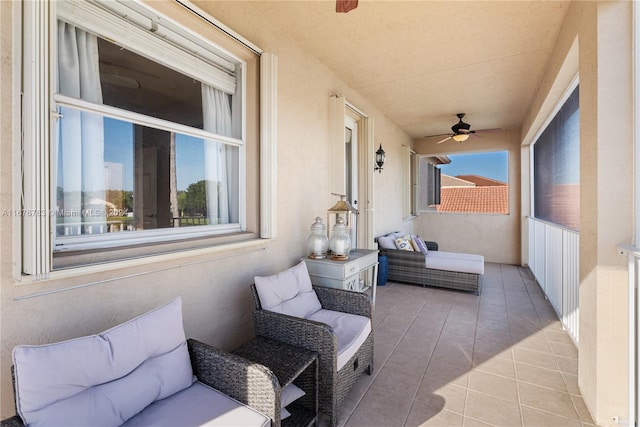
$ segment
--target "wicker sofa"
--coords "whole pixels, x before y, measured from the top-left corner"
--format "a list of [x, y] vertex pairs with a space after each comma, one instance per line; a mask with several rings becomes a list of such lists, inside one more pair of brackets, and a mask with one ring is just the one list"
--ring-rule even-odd
[[137, 426], [152, 425], [210, 426], [249, 425], [266, 427], [279, 425], [281, 409], [280, 395], [277, 391], [278, 380], [268, 368], [235, 355], [227, 353], [195, 340], [185, 340], [181, 315], [181, 299], [177, 298], [168, 304], [99, 334], [46, 345], [32, 346], [19, 346], [14, 349], [12, 371], [16, 394], [16, 415], [0, 422], [2, 427], [30, 425], [113, 425]]
[[[387, 256], [388, 268], [388, 280], [457, 290], [474, 292], [478, 295], [480, 294], [484, 270], [484, 258], [480, 255], [439, 251], [437, 242], [424, 241], [427, 250], [423, 251], [409, 250], [401, 250], [396, 248], [382, 247], [382, 239], [378, 236], [379, 256]], [[403, 233], [396, 232], [385, 235], [396, 237], [405, 235]]]

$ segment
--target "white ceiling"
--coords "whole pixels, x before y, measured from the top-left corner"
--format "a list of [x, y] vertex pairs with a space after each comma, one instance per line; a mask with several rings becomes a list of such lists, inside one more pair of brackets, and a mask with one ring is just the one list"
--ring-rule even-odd
[[493, 128], [518, 129], [523, 120], [549, 57], [569, 5], [567, 1], [396, 1], [360, 0], [357, 8], [345, 14], [335, 12], [334, 0], [298, 1], [282, 1], [260, 0], [249, 3], [277, 28], [318, 59], [349, 85], [368, 99], [390, 119], [414, 138], [450, 132], [450, 127], [457, 122], [456, 113], [464, 112], [472, 130]]

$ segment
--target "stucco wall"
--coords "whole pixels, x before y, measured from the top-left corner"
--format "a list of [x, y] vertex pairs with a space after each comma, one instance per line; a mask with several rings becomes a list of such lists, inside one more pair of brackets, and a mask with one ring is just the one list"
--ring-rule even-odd
[[519, 129], [495, 134], [483, 135], [482, 139], [471, 139], [462, 143], [453, 142], [438, 144], [431, 140], [421, 140], [416, 142], [415, 149], [417, 153], [425, 155], [467, 153], [493, 151], [507, 151], [509, 167], [508, 175], [509, 193], [509, 214], [490, 214], [435, 212], [424, 212], [414, 220], [414, 231], [422, 237], [439, 243], [440, 249], [445, 251], [475, 253], [483, 255], [486, 262], [493, 262], [511, 264], [521, 264], [520, 245], [520, 150]]
[[[374, 177], [374, 200], [384, 200], [385, 211], [376, 216], [374, 227], [375, 234], [402, 225], [402, 194], [397, 191], [401, 175], [403, 146], [411, 143], [411, 139], [319, 62], [297, 47], [295, 42], [272, 32], [269, 23], [244, 2], [205, 2], [200, 5], [218, 19], [266, 51], [273, 51], [278, 57], [278, 138], [277, 239], [222, 252], [183, 254], [149, 263], [133, 263], [104, 271], [77, 275], [70, 272], [63, 277], [20, 285], [14, 276], [13, 266], [18, 260], [13, 242], [19, 232], [11, 217], [0, 217], [0, 330], [1, 334], [0, 359], [0, 417], [4, 418], [14, 413], [10, 374], [11, 350], [16, 344], [41, 344], [96, 333], [142, 313], [180, 294], [183, 298], [186, 335], [226, 349], [234, 348], [253, 334], [249, 288], [254, 275], [270, 274], [291, 266], [304, 254], [305, 241], [315, 216], [326, 216], [326, 210], [337, 201], [330, 193], [329, 98], [331, 93], [341, 93], [353, 104], [374, 119], [376, 144], [381, 141], [388, 156], [384, 171]], [[0, 143], [0, 208], [11, 208], [20, 185], [13, 182], [12, 157], [19, 143], [12, 138], [19, 123], [11, 119], [15, 111], [11, 96], [14, 90], [10, 78], [17, 52], [12, 52], [12, 8], [21, 6], [19, 2], [0, 2], [2, 63], [0, 128], [2, 132]], [[193, 19], [185, 10], [172, 16], [179, 21]], [[30, 295], [67, 288], [74, 289], [25, 299]]]
[[631, 241], [633, 231], [632, 98], [632, 2], [613, 2], [573, 2], [569, 10], [522, 132], [523, 143], [528, 144], [574, 75], [579, 70], [580, 94], [581, 205], [580, 254], [580, 285], [579, 364], [578, 381], [583, 398], [595, 421], [600, 425], [613, 425], [613, 417], [627, 418], [628, 352], [627, 338], [628, 312], [626, 259], [618, 255], [616, 244]]

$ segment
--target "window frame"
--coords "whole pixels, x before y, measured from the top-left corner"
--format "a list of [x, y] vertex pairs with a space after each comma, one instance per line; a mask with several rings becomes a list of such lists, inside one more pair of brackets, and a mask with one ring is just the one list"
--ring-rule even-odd
[[[551, 124], [567, 101], [578, 87], [580, 83], [579, 74], [576, 74], [564, 91], [532, 139], [528, 147], [529, 149], [529, 156], [528, 160], [530, 177], [529, 182], [529, 199], [530, 207], [529, 213], [530, 217], [539, 220], [545, 221], [544, 219], [535, 217], [535, 194], [534, 161], [534, 145]], [[561, 224], [556, 224], [558, 226], [568, 228]]]
[[[511, 156], [509, 148], [497, 148], [484, 151], [456, 151], [433, 155], [421, 155], [425, 158], [425, 162], [433, 166], [433, 170], [426, 173], [428, 179], [434, 179], [433, 185], [442, 189], [441, 176], [443, 174], [442, 167], [454, 161], [449, 157], [462, 156], [470, 156], [497, 153], [506, 153], [506, 163], [507, 181], [505, 182], [507, 187], [507, 212], [491, 212], [469, 211], [444, 211], [438, 210], [438, 206], [441, 204], [442, 196], [440, 191], [433, 193], [434, 206], [421, 206], [419, 212], [445, 214], [485, 215], [510, 215], [512, 211], [510, 201], [511, 196], [509, 186], [509, 175]], [[428, 180], [428, 190], [433, 184]], [[430, 202], [431, 194], [427, 194], [428, 202]], [[432, 162], [427, 159], [436, 159]]]
[[[52, 107], [55, 101], [70, 102], [62, 96], [53, 94], [54, 89], [51, 83], [56, 76], [55, 63], [55, 48], [49, 45], [58, 19], [53, 2], [29, 2], [15, 17], [18, 23], [15, 34], [21, 45], [24, 60], [17, 66], [23, 92], [22, 103], [20, 110], [22, 133], [14, 142], [21, 153], [19, 176], [15, 191], [21, 195], [20, 206], [16, 206], [23, 237], [14, 241], [23, 257], [17, 264], [16, 273], [22, 278], [29, 276], [33, 281], [49, 278], [50, 273], [57, 271], [53, 266], [53, 236], [52, 229], [54, 225], [53, 198], [55, 190], [51, 188], [51, 175], [54, 160], [51, 156], [56, 121], [58, 114]], [[260, 64], [268, 64], [264, 69], [260, 66], [260, 81], [258, 89], [260, 97], [259, 127], [257, 139], [260, 146], [257, 159], [262, 170], [255, 192], [261, 196], [257, 206], [260, 211], [256, 230], [248, 232], [244, 228], [235, 236], [226, 235], [217, 240], [212, 232], [199, 235], [210, 239], [194, 239], [193, 244], [185, 243], [185, 235], [166, 239], [166, 234], [159, 230], [164, 237], [154, 241], [144, 242], [151, 250], [141, 255], [153, 261], [154, 256], [167, 255], [174, 240], [181, 253], [190, 249], [200, 252], [204, 249], [220, 250], [229, 245], [236, 247], [243, 242], [250, 245], [257, 239], [270, 239], [275, 237], [275, 179], [263, 180], [265, 171], [275, 172], [277, 130], [276, 89], [277, 60], [274, 54], [264, 52], [237, 34], [235, 40], [258, 55]], [[232, 30], [220, 26], [216, 20], [194, 6], [180, 2], [179, 5], [211, 25], [227, 33]], [[244, 68], [240, 73], [238, 84], [242, 84], [242, 141], [246, 142], [246, 72]], [[197, 34], [181, 24], [159, 14], [154, 7], [135, 3], [136, 7], [145, 9], [179, 28], [183, 34]], [[100, 115], [106, 111], [111, 115], [119, 115], [118, 108], [101, 105]], [[246, 163], [243, 158], [238, 177], [244, 182], [247, 176]], [[247, 195], [245, 191], [241, 196], [241, 217], [245, 216]], [[140, 254], [122, 258], [118, 257], [101, 261], [110, 263], [129, 260]], [[161, 252], [154, 252], [154, 245], [169, 241], [169, 245], [159, 245], [169, 248]], [[224, 138], [224, 143], [238, 145], [238, 139]], [[212, 38], [205, 42], [223, 52]], [[70, 266], [81, 270], [88, 263]], [[214, 139], [222, 139], [218, 134]]]

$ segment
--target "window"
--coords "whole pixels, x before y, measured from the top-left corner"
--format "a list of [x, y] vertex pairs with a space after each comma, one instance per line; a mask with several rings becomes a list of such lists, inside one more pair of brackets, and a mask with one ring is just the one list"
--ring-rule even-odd
[[458, 154], [423, 157], [422, 161], [422, 178], [427, 183], [422, 200], [423, 209], [440, 212], [479, 213], [508, 214], [509, 210], [508, 196], [509, 192], [508, 179], [508, 155], [507, 151], [472, 154]]
[[580, 146], [579, 123], [579, 91], [577, 86], [569, 96], [555, 116], [533, 145], [533, 202], [535, 218], [545, 220], [578, 231], [580, 227]]
[[433, 210], [436, 206], [440, 204], [440, 182], [441, 172], [437, 165], [439, 163], [438, 158], [422, 156], [419, 158], [420, 206], [420, 210]]
[[[49, 61], [48, 85], [42, 84], [26, 95], [36, 104], [50, 98], [50, 111], [56, 111], [49, 132], [26, 134], [23, 141], [24, 151], [35, 155], [25, 157], [25, 206], [49, 213], [46, 221], [24, 221], [25, 235], [51, 236], [51, 250], [44, 244], [33, 248], [25, 242], [24, 273], [39, 274], [54, 269], [258, 237], [260, 227], [258, 199], [259, 179], [254, 166], [259, 161], [258, 96], [258, 55], [230, 38], [222, 48], [138, 3], [60, 1], [45, 5], [29, 5], [25, 14], [25, 40], [34, 30], [50, 40], [51, 52], [37, 42], [30, 43], [40, 67], [25, 62], [25, 76], [34, 76]], [[48, 118], [43, 110], [24, 111], [24, 122], [47, 128]], [[37, 12], [51, 6], [57, 18], [49, 32]], [[36, 167], [48, 156], [52, 158], [50, 170]], [[52, 258], [52, 265], [30, 262], [35, 258]], [[36, 184], [33, 190], [27, 190], [31, 181]]]

